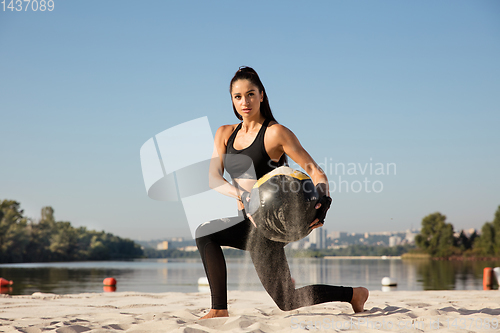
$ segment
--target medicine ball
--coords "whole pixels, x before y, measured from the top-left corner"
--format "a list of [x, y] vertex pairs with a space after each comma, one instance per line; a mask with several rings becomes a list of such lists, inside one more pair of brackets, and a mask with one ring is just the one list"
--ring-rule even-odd
[[319, 198], [319, 196], [313, 183], [307, 174], [293, 169], [286, 166], [281, 166], [268, 173], [259, 179], [252, 188], [247, 212], [251, 215], [259, 231], [267, 238], [275, 241], [286, 242], [291, 242], [299, 240], [307, 236], [310, 232], [309, 226], [315, 218], [317, 212], [315, 206]]

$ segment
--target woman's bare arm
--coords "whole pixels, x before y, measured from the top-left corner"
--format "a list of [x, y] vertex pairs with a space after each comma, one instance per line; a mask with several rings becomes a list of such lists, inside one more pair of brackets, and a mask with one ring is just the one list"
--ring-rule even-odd
[[209, 170], [209, 187], [222, 194], [238, 199], [240, 199], [240, 194], [237, 188], [231, 184], [223, 177], [224, 171], [224, 163], [223, 158], [226, 153], [226, 142], [233, 130], [233, 125], [223, 125], [217, 130], [214, 141], [214, 147]]
[[[310, 176], [318, 192], [320, 199], [325, 196], [330, 197], [328, 181], [326, 174], [324, 172], [302, 146], [294, 133], [287, 128], [278, 124], [272, 126], [273, 130], [271, 132], [271, 138], [277, 145], [282, 147], [284, 153], [285, 153], [293, 160], [303, 168], [306, 173]], [[319, 219], [317, 218], [310, 224], [312, 229], [322, 226], [322, 223], [318, 223]], [[324, 215], [329, 207], [330, 199], [325, 199], [326, 209], [324, 211]], [[317, 209], [321, 208], [321, 204], [317, 203], [316, 208]]]
[[278, 145], [282, 146], [284, 152], [294, 161], [301, 166], [310, 177], [315, 185], [321, 187], [320, 191], [322, 191], [321, 195], [329, 195], [328, 179], [324, 172], [302, 146], [294, 133], [284, 126], [277, 124], [273, 125], [273, 138], [277, 141]]

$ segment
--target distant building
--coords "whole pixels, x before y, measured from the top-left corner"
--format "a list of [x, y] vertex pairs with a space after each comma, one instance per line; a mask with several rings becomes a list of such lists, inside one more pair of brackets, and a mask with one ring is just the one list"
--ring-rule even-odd
[[168, 249], [168, 245], [169, 245], [168, 241], [164, 241], [157, 244], [157, 250], [166, 250]]
[[188, 252], [193, 252], [198, 250], [197, 246], [185, 246], [187, 247], [178, 248], [178, 250]]
[[328, 234], [327, 233], [327, 238], [334, 239], [339, 239], [339, 238], [347, 236], [347, 233], [345, 232], [335, 231], [333, 231]]
[[300, 240], [292, 243], [290, 245], [291, 249], [295, 250], [304, 249], [305, 244], [308, 243], [306, 239], [308, 238], [304, 238]]
[[411, 230], [407, 230], [405, 240], [407, 243], [411, 244], [415, 242], [415, 237], [419, 234]]
[[389, 237], [389, 246], [392, 247], [400, 244], [401, 242], [401, 237], [397, 236], [393, 236]]
[[314, 243], [314, 248], [317, 249], [322, 249], [326, 248], [326, 236], [327, 232], [326, 229], [320, 228], [316, 228], [310, 233], [309, 238], [309, 242], [310, 242], [312, 246]]
[[471, 229], [464, 230], [464, 234], [468, 237], [470, 237], [474, 232], [478, 233], [478, 231], [474, 228], [469, 228]]
[[337, 239], [340, 238], [340, 232], [338, 231], [333, 231], [327, 235], [327, 238], [333, 239]]
[[368, 233], [368, 236], [390, 236], [394, 234], [396, 232], [392, 231], [380, 231], [376, 232], [371, 232], [365, 233], [365, 238], [367, 238], [366, 236]]

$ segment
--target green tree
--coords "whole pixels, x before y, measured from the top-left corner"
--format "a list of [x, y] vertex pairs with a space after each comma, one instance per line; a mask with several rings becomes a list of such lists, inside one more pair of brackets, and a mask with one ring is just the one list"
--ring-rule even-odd
[[495, 213], [494, 219], [492, 222], [493, 228], [495, 233], [494, 240], [494, 251], [495, 255], [499, 256], [500, 254], [500, 205], [499, 205]]
[[417, 245], [427, 253], [434, 257], [447, 257], [457, 252], [457, 248], [454, 247], [455, 241], [453, 234], [453, 225], [445, 222], [446, 216], [438, 212], [436, 212], [423, 218], [422, 222], [422, 226], [420, 234], [416, 236], [415, 240]]
[[495, 213], [494, 218], [492, 222], [486, 222], [483, 226], [481, 230], [481, 235], [477, 237], [476, 241], [474, 242], [473, 247], [474, 252], [480, 255], [487, 256], [500, 256], [500, 207], [499, 205]]
[[475, 244], [476, 249], [481, 255], [488, 256], [493, 256], [495, 253], [495, 239], [496, 234], [494, 224], [487, 221], [483, 226], [481, 230], [481, 234], [478, 238], [477, 242]]
[[78, 252], [78, 234], [76, 229], [72, 227], [69, 222], [55, 222], [55, 229], [51, 235], [49, 248], [52, 253], [52, 257], [58, 261], [72, 260], [79, 259]]
[[470, 250], [471, 250], [473, 245], [475, 241], [478, 236], [475, 230], [470, 236], [471, 237], [467, 237], [467, 236], [462, 229], [459, 236], [456, 240], [456, 244], [455, 245], [463, 252]]
[[30, 241], [27, 247], [26, 254], [29, 261], [38, 262], [57, 261], [59, 256], [52, 251], [51, 246], [51, 242], [53, 238], [53, 235], [58, 233], [57, 227], [54, 216], [54, 209], [48, 206], [41, 209], [41, 220], [37, 223], [32, 222], [29, 227], [30, 235]]
[[90, 250], [89, 259], [92, 260], [106, 260], [110, 258], [106, 247], [103, 242], [102, 238], [97, 235], [93, 235], [91, 241], [90, 246]]
[[27, 244], [29, 243], [29, 236], [27, 228], [27, 219], [22, 215], [24, 211], [20, 209], [20, 205], [18, 202], [11, 200], [3, 200], [0, 204], [0, 262], [22, 262]]
[[0, 262], [23, 262], [28, 261], [35, 262], [58, 261], [124, 259], [141, 257], [143, 252], [140, 246], [129, 239], [124, 239], [109, 233], [88, 230], [83, 227], [75, 228], [68, 222], [56, 221], [54, 215], [54, 209], [50, 207], [43, 207], [41, 211], [41, 219], [36, 223], [25, 218], [18, 202], [10, 200], [0, 201]]
[[48, 206], [41, 208], [41, 222], [49, 223], [50, 224], [55, 225], [54, 210], [52, 207]]

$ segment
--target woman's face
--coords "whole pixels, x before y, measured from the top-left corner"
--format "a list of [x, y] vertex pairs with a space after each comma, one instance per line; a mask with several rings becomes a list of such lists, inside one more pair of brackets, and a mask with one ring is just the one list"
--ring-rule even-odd
[[233, 83], [232, 88], [231, 94], [233, 103], [237, 112], [244, 118], [253, 116], [260, 113], [260, 103], [263, 101], [264, 93], [259, 91], [258, 87], [252, 84], [249, 80], [244, 79], [242, 80], [238, 80]]

